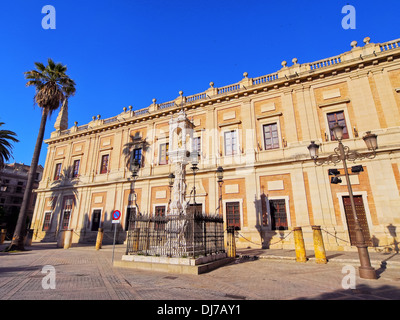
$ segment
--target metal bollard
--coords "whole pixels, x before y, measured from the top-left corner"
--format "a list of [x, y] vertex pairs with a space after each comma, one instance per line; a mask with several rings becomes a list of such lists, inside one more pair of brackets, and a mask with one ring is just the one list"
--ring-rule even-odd
[[313, 234], [314, 249], [316, 261], [316, 263], [322, 264], [326, 264], [327, 262], [326, 254], [322, 235], [321, 228], [320, 226], [312, 226]]
[[301, 227], [297, 227], [293, 228], [295, 244], [296, 258], [296, 262], [306, 262], [307, 260], [305, 248], [303, 235]]
[[236, 242], [234, 230], [234, 227], [228, 227], [227, 232], [227, 237], [228, 243], [227, 241], [228, 249], [227, 256], [231, 258], [235, 258], [236, 256]]
[[97, 250], [101, 249], [102, 245], [103, 235], [103, 228], [98, 228], [98, 231], [97, 236], [95, 249]]

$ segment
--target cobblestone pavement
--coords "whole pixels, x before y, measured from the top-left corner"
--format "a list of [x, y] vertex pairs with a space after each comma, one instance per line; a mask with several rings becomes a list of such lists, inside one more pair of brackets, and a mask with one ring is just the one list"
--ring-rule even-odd
[[[55, 244], [34, 243], [27, 251], [11, 253], [0, 252], [0, 300], [12, 300], [31, 299], [38, 300], [234, 300], [334, 299], [347, 300], [372, 299], [400, 299], [400, 265], [392, 264], [373, 265], [379, 274], [379, 280], [366, 280], [355, 277], [356, 288], [343, 290], [342, 282], [347, 273], [342, 273], [343, 266], [352, 262], [343, 260], [321, 265], [316, 264], [312, 259], [305, 263], [298, 263], [290, 259], [255, 259], [250, 255], [245, 255], [242, 251], [242, 257], [228, 265], [202, 275], [181, 275], [113, 267], [111, 262], [112, 246], [105, 246], [97, 252], [93, 246], [82, 246], [65, 249], [56, 248]], [[46, 264], [55, 268], [55, 289], [43, 289], [42, 281], [47, 274], [41, 271]], [[116, 245], [115, 260], [120, 259], [124, 251], [124, 245]]]

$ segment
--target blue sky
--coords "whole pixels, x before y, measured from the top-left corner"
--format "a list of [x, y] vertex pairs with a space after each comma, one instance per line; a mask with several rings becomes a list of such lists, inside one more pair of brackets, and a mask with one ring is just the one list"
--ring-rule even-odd
[[[336, 55], [351, 49], [350, 42], [356, 40], [362, 46], [364, 37], [369, 36], [372, 42], [380, 43], [399, 38], [400, 22], [398, 15], [400, 4], [399, 0], [379, 1], [362, 0], [356, 1], [289, 0], [285, 1], [250, 0], [243, 1], [235, 0], [184, 0], [79, 1], [73, 0], [15, 0], [2, 2], [0, 14], [0, 58], [3, 75], [0, 79], [0, 122], [5, 122], [3, 129], [15, 130], [20, 141], [13, 148], [14, 161], [30, 164], [40, 122], [40, 108], [33, 105], [34, 89], [25, 87], [24, 71], [33, 69], [35, 61], [46, 62], [49, 57], [68, 66], [68, 74], [76, 81], [76, 95], [69, 100], [69, 127], [76, 121], [81, 125], [88, 123], [93, 115], [101, 114], [102, 118], [112, 117], [122, 112], [122, 108], [132, 105], [135, 110], [149, 106], [154, 98], [160, 103], [175, 99], [181, 89], [186, 96], [207, 90], [210, 80], [218, 87], [241, 81], [243, 72], [248, 72], [250, 78], [275, 72], [281, 68], [281, 61], [286, 60], [291, 66], [291, 60], [296, 57], [299, 63], [310, 62]], [[356, 30], [346, 30], [342, 28], [342, 7], [349, 4], [356, 8]], [[43, 30], [41, 22], [44, 16], [41, 12], [44, 5], [53, 5], [56, 10], [56, 29]], [[53, 132], [57, 112], [48, 121], [45, 134], [45, 140]], [[44, 165], [48, 148], [43, 145], [39, 164]]]

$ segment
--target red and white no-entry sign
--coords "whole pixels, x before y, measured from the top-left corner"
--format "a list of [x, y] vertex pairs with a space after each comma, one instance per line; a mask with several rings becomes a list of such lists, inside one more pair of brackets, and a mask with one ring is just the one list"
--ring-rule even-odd
[[111, 222], [114, 223], [119, 223], [120, 218], [121, 216], [121, 212], [118, 210], [114, 210], [112, 214], [113, 221]]
[[115, 248], [116, 234], [117, 227], [116, 224], [118, 224], [120, 223], [121, 213], [119, 210], [114, 210], [112, 213], [112, 224], [115, 224], [114, 227], [114, 236], [113, 243], [112, 260], [112, 264], [114, 260], [114, 252]]

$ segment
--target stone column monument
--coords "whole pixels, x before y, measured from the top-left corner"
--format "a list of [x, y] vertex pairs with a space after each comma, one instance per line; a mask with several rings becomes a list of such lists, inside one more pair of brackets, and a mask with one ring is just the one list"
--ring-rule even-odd
[[193, 128], [194, 126], [187, 117], [183, 109], [179, 113], [177, 118], [172, 118], [169, 122], [169, 149], [168, 156], [174, 167], [175, 180], [172, 188], [171, 203], [169, 215], [186, 215], [186, 208], [187, 204], [186, 197], [186, 167], [190, 159], [190, 157], [193, 152]]
[[169, 220], [166, 226], [167, 234], [167, 240], [166, 245], [169, 251], [172, 255], [185, 256], [189, 250], [193, 250], [193, 245], [186, 240], [185, 232], [187, 227], [186, 208], [188, 204], [186, 200], [186, 167], [190, 160], [190, 156], [192, 152], [193, 134], [193, 125], [187, 117], [182, 108], [177, 118], [172, 118], [169, 122], [169, 149], [168, 156], [173, 165], [175, 178], [171, 194], [171, 200], [170, 209], [168, 213]]

